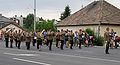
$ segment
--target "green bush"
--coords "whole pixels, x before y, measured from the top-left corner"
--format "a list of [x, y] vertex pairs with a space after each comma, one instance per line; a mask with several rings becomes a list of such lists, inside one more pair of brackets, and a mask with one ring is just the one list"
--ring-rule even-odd
[[94, 40], [93, 44], [97, 46], [103, 46], [104, 42], [104, 38], [101, 36], [97, 36], [94, 31], [89, 28], [87, 28], [86, 31], [91, 37], [91, 35], [94, 36]]
[[103, 46], [104, 44], [104, 38], [101, 36], [94, 35], [94, 40], [95, 38], [94, 43], [94, 45], [99, 46]]
[[94, 31], [89, 28], [87, 28], [86, 31], [88, 34], [94, 36]]

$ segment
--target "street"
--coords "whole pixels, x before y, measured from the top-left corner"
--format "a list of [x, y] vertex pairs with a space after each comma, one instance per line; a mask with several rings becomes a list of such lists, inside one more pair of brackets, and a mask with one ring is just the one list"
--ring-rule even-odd
[[61, 50], [57, 48], [56, 49], [54, 45], [52, 49], [52, 51], [49, 51], [47, 47], [46, 46], [42, 47], [42, 51], [37, 50], [35, 46], [34, 48], [31, 43], [31, 48], [30, 50], [26, 50], [25, 43], [22, 43], [21, 48], [21, 49], [14, 48], [16, 47], [12, 48], [13, 49], [9, 48], [5, 48], [4, 42], [2, 41], [0, 41], [0, 65], [120, 65], [120, 49], [110, 49], [110, 54], [108, 55], [107, 56], [104, 52], [104, 47], [91, 47], [85, 48], [87, 47], [82, 47], [82, 49], [75, 48], [75, 46], [72, 50], [67, 48], [66, 48], [63, 50]]

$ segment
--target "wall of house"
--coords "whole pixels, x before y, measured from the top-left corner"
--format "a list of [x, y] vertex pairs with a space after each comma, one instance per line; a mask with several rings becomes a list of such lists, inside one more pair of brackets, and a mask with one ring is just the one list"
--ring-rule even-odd
[[[73, 30], [73, 32], [80, 30], [78, 29], [83, 29], [84, 30], [88, 28], [90, 28], [95, 32], [97, 33], [98, 31], [98, 26], [96, 25], [92, 25], [88, 26], [71, 26], [61, 27], [57, 27], [58, 30], [65, 29], [63, 30], [70, 29], [68, 30]], [[120, 36], [120, 26], [110, 25], [101, 25], [100, 30], [100, 35], [104, 36], [104, 33], [107, 27], [111, 28], [110, 29], [110, 30], [113, 29], [114, 29], [114, 31], [118, 34], [116, 35]]]
[[101, 27], [101, 31], [100, 32], [102, 36], [103, 36], [106, 29], [108, 27], [110, 28], [110, 32], [112, 28], [115, 32], [116, 32], [119, 37], [120, 35], [120, 26], [110, 25], [102, 25]]
[[84, 30], [88, 28], [90, 28], [94, 31], [96, 32], [98, 28], [97, 25], [92, 25], [88, 26], [71, 26], [61, 27], [57, 27], [58, 30], [65, 29], [63, 30], [70, 29], [68, 30], [73, 30], [73, 32], [78, 31], [81, 29]]
[[2, 31], [6, 31], [7, 28], [13, 29], [18, 31], [21, 30], [22, 32], [22, 29], [12, 24], [9, 25], [1, 29]]

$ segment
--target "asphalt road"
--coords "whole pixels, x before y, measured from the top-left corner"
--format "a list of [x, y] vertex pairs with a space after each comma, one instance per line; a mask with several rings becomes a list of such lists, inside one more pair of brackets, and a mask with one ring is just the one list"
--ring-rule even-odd
[[30, 50], [26, 50], [25, 43], [22, 43], [21, 48], [22, 49], [17, 49], [14, 45], [14, 48], [10, 49], [12, 48], [5, 48], [4, 42], [2, 41], [0, 41], [0, 65], [120, 65], [120, 49], [110, 49], [110, 53], [112, 54], [106, 55], [104, 52], [104, 47], [93, 47], [85, 48], [87, 47], [82, 47], [82, 49], [79, 49], [74, 47], [73, 50], [67, 49], [66, 48], [63, 50], [59, 50], [61, 49], [55, 48], [53, 45], [53, 51], [49, 51], [47, 47], [46, 46], [42, 47], [42, 51], [37, 50], [35, 46], [34, 48], [31, 44], [31, 48]]

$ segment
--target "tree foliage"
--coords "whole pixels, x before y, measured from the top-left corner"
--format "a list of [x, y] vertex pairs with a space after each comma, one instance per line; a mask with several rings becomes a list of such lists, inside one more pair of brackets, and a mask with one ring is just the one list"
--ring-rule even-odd
[[89, 35], [94, 36], [94, 31], [89, 28], [87, 28], [86, 31]]
[[68, 17], [69, 15], [70, 17], [71, 11], [71, 10], [68, 4], [65, 8], [65, 10], [61, 15], [60, 20], [62, 20]]
[[56, 28], [54, 24], [54, 21], [50, 20], [45, 21], [47, 20], [45, 20], [41, 22], [37, 22], [36, 24], [36, 28], [38, 31], [42, 31], [43, 29], [47, 30], [51, 30], [56, 31]]
[[24, 19], [23, 24], [24, 24], [24, 28], [29, 29], [27, 30], [32, 30], [33, 29], [34, 19], [34, 15], [32, 14], [31, 14], [27, 15], [28, 16]]
[[[44, 29], [47, 30], [51, 30], [50, 29], [54, 31], [56, 31], [56, 28], [54, 24], [55, 19], [51, 20], [45, 20], [41, 17], [40, 19], [39, 17], [39, 21], [36, 21], [36, 28], [39, 32], [40, 31]], [[34, 27], [34, 15], [32, 14], [31, 14], [27, 15], [27, 16], [24, 20], [23, 25], [24, 23], [24, 28], [25, 28], [29, 31], [33, 31]]]

